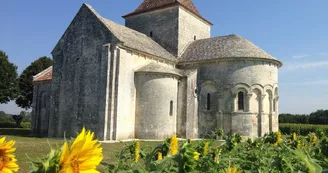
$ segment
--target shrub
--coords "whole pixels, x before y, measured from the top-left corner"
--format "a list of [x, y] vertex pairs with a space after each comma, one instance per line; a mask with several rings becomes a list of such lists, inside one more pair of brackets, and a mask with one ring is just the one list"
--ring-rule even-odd
[[280, 131], [284, 134], [288, 134], [297, 133], [297, 134], [305, 136], [310, 133], [316, 133], [319, 135], [322, 133], [328, 134], [328, 125], [321, 125], [303, 124], [291, 124], [288, 123], [284, 124], [280, 124], [279, 127]]

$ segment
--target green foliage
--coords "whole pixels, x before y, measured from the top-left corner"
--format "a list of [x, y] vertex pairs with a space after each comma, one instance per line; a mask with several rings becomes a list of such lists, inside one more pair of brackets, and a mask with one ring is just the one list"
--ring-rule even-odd
[[30, 173], [55, 173], [59, 171], [59, 162], [60, 158], [61, 150], [57, 148], [58, 149], [51, 149], [50, 153], [45, 157], [41, 159], [38, 161], [34, 161], [30, 160], [32, 170], [34, 170]]
[[328, 125], [321, 125], [303, 124], [290, 124], [286, 123], [288, 124], [279, 124], [279, 128], [282, 133], [285, 134], [289, 134], [294, 133], [305, 136], [306, 135], [313, 132], [313, 133], [317, 133], [317, 134], [319, 137], [323, 135], [324, 134], [328, 134]]
[[18, 77], [17, 70], [17, 66], [16, 66], [12, 63], [9, 62], [8, 57], [5, 52], [4, 52], [0, 50], [0, 104], [6, 103], [16, 98], [18, 94], [17, 75]]
[[41, 57], [35, 61], [23, 71], [19, 78], [19, 95], [16, 100], [16, 104], [20, 107], [27, 109], [31, 108], [32, 103], [33, 99], [33, 85], [32, 80], [33, 82], [33, 76], [41, 72], [52, 65], [53, 63], [52, 59], [51, 59], [47, 57]]
[[5, 112], [1, 111], [0, 112], [0, 124], [5, 123], [14, 123], [16, 122], [12, 119], [12, 115], [6, 114]]
[[[278, 133], [271, 133], [261, 138], [253, 139], [249, 139], [241, 143], [241, 136], [237, 134], [224, 137], [226, 141], [220, 144], [213, 140], [209, 141], [202, 140], [198, 141], [184, 142], [180, 147], [178, 154], [172, 156], [163, 154], [163, 160], [157, 160], [156, 153], [159, 151], [168, 151], [169, 144], [167, 140], [161, 145], [159, 145], [149, 152], [144, 152], [145, 156], [139, 163], [127, 164], [123, 167], [119, 167], [120, 162], [129, 163], [133, 163], [133, 156], [123, 158], [118, 157], [118, 162], [111, 164], [104, 164], [108, 169], [115, 170], [111, 172], [142, 173], [148, 172], [155, 173], [179, 173], [194, 172], [211, 173], [215, 172], [222, 173], [229, 172], [228, 169], [234, 167], [238, 169], [238, 171], [248, 173], [260, 173], [271, 172], [275, 173], [284, 172], [305, 172], [314, 173], [327, 171], [328, 165], [328, 139], [324, 134], [320, 139], [313, 132], [305, 136], [295, 135], [282, 136]], [[195, 157], [195, 152], [201, 153], [198, 160]], [[130, 144], [129, 151], [133, 151], [133, 144]], [[206, 146], [208, 147], [208, 151], [204, 152]], [[125, 150], [124, 148], [121, 152]]]
[[18, 115], [14, 115], [6, 114], [5, 112], [1, 111], [0, 112], [0, 128], [30, 128], [31, 126], [31, 114], [30, 112], [20, 111], [22, 112]]
[[308, 115], [304, 114], [298, 115], [300, 114], [284, 114], [284, 113], [279, 115], [279, 123], [287, 123], [306, 124], [328, 124], [328, 110], [317, 110], [317, 111], [312, 113]]

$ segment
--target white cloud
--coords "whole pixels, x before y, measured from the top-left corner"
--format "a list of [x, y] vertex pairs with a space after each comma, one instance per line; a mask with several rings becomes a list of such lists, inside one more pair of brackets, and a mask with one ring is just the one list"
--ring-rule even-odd
[[328, 54], [328, 53], [324, 52], [320, 52], [322, 53], [313, 54], [309, 54], [295, 55], [291, 57], [294, 59], [298, 59], [310, 57], [317, 56], [327, 56]]
[[307, 81], [303, 82], [291, 83], [282, 83], [285, 85], [291, 85], [300, 86], [315, 85], [328, 85], [328, 80], [316, 80], [314, 81]]
[[311, 56], [311, 54], [306, 54], [302, 55], [296, 55], [291, 58], [296, 59], [305, 58]]
[[328, 61], [319, 61], [315, 62], [311, 62], [301, 63], [297, 63], [291, 64], [293, 63], [285, 64], [284, 69], [289, 70], [306, 69], [314, 68], [323, 67], [328, 67]]
[[319, 53], [315, 55], [322, 56], [327, 56], [328, 54], [328, 53], [324, 52], [323, 53]]

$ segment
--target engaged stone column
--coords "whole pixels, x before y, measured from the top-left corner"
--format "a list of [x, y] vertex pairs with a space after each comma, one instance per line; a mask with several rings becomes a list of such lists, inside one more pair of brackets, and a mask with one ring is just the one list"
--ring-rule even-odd
[[269, 113], [269, 131], [271, 134], [273, 127], [272, 129], [273, 125], [273, 103], [274, 101], [272, 95], [270, 95], [269, 98], [269, 105], [270, 103], [269, 110], [270, 108]]
[[233, 94], [232, 97], [232, 105], [231, 109], [232, 107], [232, 112], [236, 112], [236, 98], [237, 100], [236, 96], [237, 98], [237, 94]]
[[224, 95], [220, 94], [217, 95], [218, 99], [218, 108], [219, 112], [218, 110], [217, 123], [217, 127], [219, 127], [223, 129], [224, 128], [223, 125], [223, 121], [224, 121], [223, 117], [223, 113], [222, 108], [224, 107], [223, 102]]
[[279, 119], [278, 115], [279, 117], [278, 110], [278, 102], [279, 98], [277, 95], [274, 100], [275, 102], [275, 111], [272, 117], [273, 119], [273, 125], [272, 130], [275, 132], [279, 130], [279, 126], [278, 117]]
[[260, 124], [259, 125], [259, 133], [261, 137], [263, 134], [262, 135], [263, 131], [263, 122], [262, 120], [264, 115], [263, 104], [264, 99], [266, 95], [261, 95], [259, 99], [259, 118], [258, 116]]
[[251, 102], [250, 104], [251, 101], [251, 98], [253, 94], [247, 94], [246, 99], [246, 110], [244, 111], [249, 112], [251, 111], [251, 107], [250, 109], [251, 106]]

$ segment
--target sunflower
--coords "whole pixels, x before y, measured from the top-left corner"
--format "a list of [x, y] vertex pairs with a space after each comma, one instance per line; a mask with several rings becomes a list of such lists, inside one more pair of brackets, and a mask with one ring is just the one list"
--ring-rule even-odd
[[292, 135], [292, 139], [294, 142], [297, 138], [297, 137], [296, 133], [293, 133]]
[[281, 136], [281, 132], [279, 131], [277, 132], [276, 133], [276, 141], [274, 145], [277, 147], [279, 143], [283, 142], [282, 141]]
[[159, 152], [157, 154], [157, 160], [162, 160], [163, 158], [162, 154], [163, 153]]
[[13, 147], [15, 143], [14, 141], [5, 142], [5, 137], [4, 137], [0, 139], [0, 172], [9, 173], [16, 172], [19, 170], [19, 166], [16, 163], [17, 160], [13, 154], [13, 152], [17, 149]]
[[140, 155], [140, 143], [138, 140], [135, 144], [135, 159], [134, 159], [136, 163], [139, 161]]
[[208, 154], [209, 146], [209, 142], [205, 142], [203, 150], [203, 155], [207, 155]]
[[196, 152], [194, 152], [193, 155], [194, 160], [198, 160], [197, 161], [199, 160], [200, 153]]
[[228, 169], [227, 168], [227, 173], [239, 173], [242, 172], [237, 170], [239, 169], [235, 166], [231, 168], [230, 165]]
[[315, 145], [317, 140], [317, 136], [315, 135], [314, 134], [312, 141], [312, 145]]
[[297, 148], [300, 149], [301, 147], [301, 140], [298, 140], [297, 143]]
[[102, 160], [103, 158], [102, 152], [102, 148], [100, 143], [98, 143], [98, 140], [93, 140], [94, 136], [94, 135], [93, 131], [92, 134], [89, 130], [87, 133], [84, 127], [82, 131], [73, 142], [71, 146], [69, 147], [66, 141], [65, 144], [64, 142], [60, 159], [60, 173], [97, 173], [96, 168]]
[[172, 156], [178, 153], [178, 139], [176, 135], [173, 135], [170, 141], [170, 155]]

